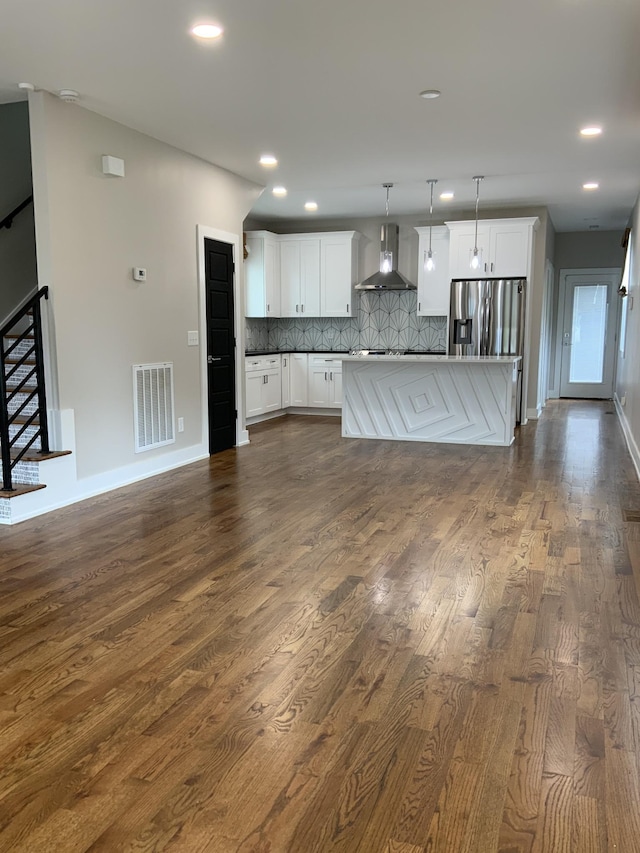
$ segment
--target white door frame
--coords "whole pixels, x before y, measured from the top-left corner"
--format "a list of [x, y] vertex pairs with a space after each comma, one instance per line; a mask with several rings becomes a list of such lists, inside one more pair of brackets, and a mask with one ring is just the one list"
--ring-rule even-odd
[[[563, 334], [565, 326], [565, 309], [567, 281], [571, 276], [611, 276], [615, 279], [619, 279], [621, 272], [620, 268], [573, 268], [569, 269], [561, 269], [559, 276], [558, 315], [556, 342], [556, 380], [554, 384], [558, 390], [558, 395], [561, 396], [561, 386], [563, 345]], [[612, 303], [615, 314], [615, 337], [613, 343], [613, 357], [614, 361], [613, 368], [613, 384], [615, 384], [615, 375], [617, 360], [617, 344], [619, 305], [620, 300], [616, 300]]]
[[236, 447], [249, 443], [248, 432], [245, 428], [244, 395], [244, 310], [242, 264], [242, 244], [240, 235], [203, 225], [197, 225], [198, 296], [199, 300], [199, 330], [201, 386], [201, 408], [202, 442], [209, 448], [208, 373], [207, 358], [206, 285], [204, 242], [206, 237], [232, 246], [234, 267], [234, 314], [235, 350], [234, 356], [235, 366], [235, 382], [237, 418], [236, 423]]

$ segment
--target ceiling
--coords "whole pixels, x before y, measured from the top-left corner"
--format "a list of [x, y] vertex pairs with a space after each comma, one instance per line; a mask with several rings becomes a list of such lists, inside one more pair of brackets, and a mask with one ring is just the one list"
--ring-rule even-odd
[[[453, 189], [454, 202], [435, 201], [435, 214], [442, 220], [453, 210], [472, 210], [475, 198], [474, 174], [486, 175], [481, 187], [481, 207], [548, 206], [556, 230], [624, 229], [640, 187], [640, 3], [636, 0], [389, 0], [138, 0], [111, 0], [105, 3], [71, 0], [2, 0], [0, 102], [19, 98], [18, 81], [54, 92], [66, 87], [79, 91], [82, 105], [268, 187], [251, 213], [260, 220], [376, 216], [384, 212], [383, 182], [394, 182], [390, 203], [392, 214], [424, 214], [428, 206], [427, 178], [438, 178], [437, 191]], [[226, 29], [220, 41], [195, 41], [188, 29], [199, 21], [215, 21]], [[598, 139], [582, 139], [578, 129], [597, 122], [605, 129]], [[265, 151], [279, 157], [278, 167], [269, 171], [257, 163]], [[418, 94], [429, 87], [441, 90], [441, 98], [427, 102]], [[288, 197], [277, 200], [269, 190], [276, 183], [288, 187]], [[303, 204], [311, 198], [319, 204], [317, 214], [304, 213]], [[586, 193], [581, 185], [590, 179], [600, 182], [599, 190]]]

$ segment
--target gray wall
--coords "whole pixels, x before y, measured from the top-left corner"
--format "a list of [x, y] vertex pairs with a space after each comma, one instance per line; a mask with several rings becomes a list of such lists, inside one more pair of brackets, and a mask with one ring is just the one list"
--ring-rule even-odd
[[[201, 348], [187, 346], [187, 331], [200, 329], [199, 313], [197, 224], [242, 237], [242, 222], [262, 189], [228, 172], [78, 106], [67, 104], [45, 93], [36, 93], [30, 100], [36, 226], [40, 280], [51, 287], [50, 309], [54, 318], [58, 409], [73, 412], [78, 476], [89, 477], [135, 465], [147, 464], [153, 456], [160, 467], [162, 455], [200, 445], [207, 440], [201, 433], [206, 402], [201, 395]], [[177, 444], [138, 455], [134, 454], [132, 368], [133, 363], [174, 362], [176, 416], [184, 418], [185, 430], [177, 435]], [[126, 178], [104, 177], [100, 159], [105, 153], [125, 159]], [[130, 271], [135, 266], [147, 268], [147, 282], [134, 282]], [[236, 294], [242, 299], [241, 263]], [[244, 328], [236, 330], [242, 347]]]
[[[26, 102], [0, 105], [0, 221], [17, 207], [32, 191], [28, 106]], [[11, 228], [0, 230], [0, 323], [7, 317], [29, 291], [35, 288], [37, 281], [33, 206], [31, 205], [16, 217]]]
[[589, 231], [587, 232], [563, 232], [556, 234], [555, 245], [554, 264], [557, 274], [563, 269], [570, 269], [622, 267], [624, 259], [624, 252], [621, 246], [621, 232]]

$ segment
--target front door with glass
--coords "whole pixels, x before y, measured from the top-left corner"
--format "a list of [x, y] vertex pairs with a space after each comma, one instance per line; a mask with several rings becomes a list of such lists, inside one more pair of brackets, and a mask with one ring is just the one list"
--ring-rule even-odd
[[561, 397], [608, 399], [612, 397], [616, 350], [615, 343], [619, 301], [616, 294], [619, 275], [613, 272], [593, 272], [567, 274], [563, 277], [560, 296], [562, 309], [560, 392]]

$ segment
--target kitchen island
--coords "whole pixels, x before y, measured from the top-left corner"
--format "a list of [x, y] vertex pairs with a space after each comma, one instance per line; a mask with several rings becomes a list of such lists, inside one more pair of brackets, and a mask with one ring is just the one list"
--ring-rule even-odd
[[343, 392], [342, 437], [485, 445], [508, 446], [513, 443], [516, 421], [519, 356], [377, 355], [343, 355]]

